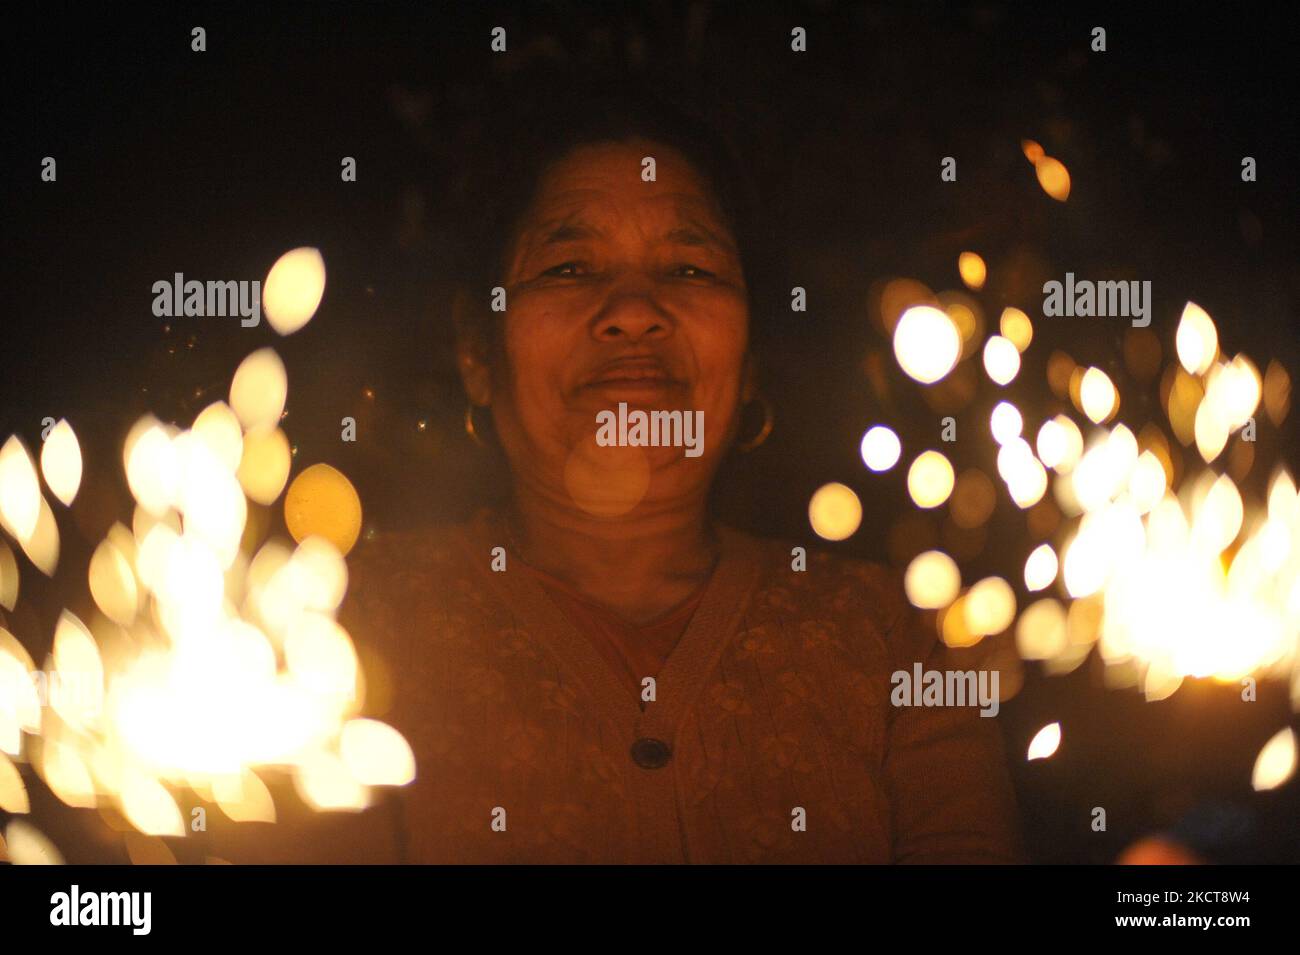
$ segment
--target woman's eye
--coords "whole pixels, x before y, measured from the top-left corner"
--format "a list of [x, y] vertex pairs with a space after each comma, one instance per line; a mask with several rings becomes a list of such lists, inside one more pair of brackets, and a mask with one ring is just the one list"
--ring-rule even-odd
[[674, 274], [687, 278], [709, 278], [713, 277], [713, 273], [694, 265], [686, 264], [680, 264], [674, 269]]
[[567, 277], [582, 274], [586, 269], [585, 265], [581, 262], [569, 261], [554, 266], [545, 270], [542, 274], [546, 276], [559, 277]]

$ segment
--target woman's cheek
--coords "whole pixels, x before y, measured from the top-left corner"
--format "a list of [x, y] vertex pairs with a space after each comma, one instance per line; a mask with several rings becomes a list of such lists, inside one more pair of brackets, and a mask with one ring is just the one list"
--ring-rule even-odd
[[545, 320], [545, 314], [533, 310], [521, 311], [507, 318], [506, 343], [506, 359], [518, 393], [535, 395], [540, 389], [539, 383], [551, 382], [558, 394], [558, 382], [562, 380], [563, 360], [569, 349]]

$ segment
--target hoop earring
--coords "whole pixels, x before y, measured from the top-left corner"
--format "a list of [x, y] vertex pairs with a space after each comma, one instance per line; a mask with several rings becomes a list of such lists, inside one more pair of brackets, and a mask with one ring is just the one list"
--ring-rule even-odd
[[471, 401], [467, 406], [464, 417], [464, 427], [467, 435], [473, 443], [481, 447], [486, 446], [484, 441], [477, 431], [474, 421], [473, 414], [475, 406]]
[[736, 450], [742, 453], [748, 453], [765, 443], [774, 428], [774, 410], [770, 402], [764, 397], [760, 395], [753, 398], [763, 406], [764, 418], [763, 423], [759, 431], [754, 437], [736, 444]]

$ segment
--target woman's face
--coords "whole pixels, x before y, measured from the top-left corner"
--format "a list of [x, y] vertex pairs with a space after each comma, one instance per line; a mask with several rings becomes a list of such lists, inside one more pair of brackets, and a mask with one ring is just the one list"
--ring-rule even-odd
[[[644, 486], [629, 492], [638, 500], [705, 489], [734, 429], [738, 407], [748, 391], [748, 314], [744, 276], [733, 237], [706, 183], [679, 153], [653, 142], [633, 140], [580, 146], [549, 168], [518, 228], [506, 262], [503, 350], [480, 370], [461, 357], [472, 400], [491, 403], [494, 423], [517, 478], [567, 483], [571, 495], [584, 476], [601, 484], [604, 467]], [[655, 447], [623, 452], [597, 445], [598, 412], [618, 413], [620, 402], [630, 410], [703, 412], [702, 454], [688, 457], [682, 447]], [[655, 158], [655, 181], [642, 179], [643, 157]]]

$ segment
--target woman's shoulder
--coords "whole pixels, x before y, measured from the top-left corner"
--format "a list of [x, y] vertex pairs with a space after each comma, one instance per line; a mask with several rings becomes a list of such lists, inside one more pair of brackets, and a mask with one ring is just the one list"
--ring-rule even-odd
[[[430, 578], [442, 580], [468, 573], [472, 568], [474, 543], [481, 538], [490, 522], [490, 515], [481, 511], [460, 522], [377, 529], [366, 534], [346, 560], [353, 578], [377, 585], [396, 584], [408, 579], [417, 579], [426, 584]], [[490, 559], [490, 553], [484, 553], [484, 560]]]
[[[339, 618], [350, 631], [372, 632], [405, 629], [413, 619], [425, 619], [448, 610], [458, 596], [463, 597], [481, 589], [473, 546], [469, 545], [474, 523], [474, 519], [464, 522], [369, 531], [347, 557], [348, 583]], [[482, 554], [482, 566], [487, 566], [490, 554]]]
[[747, 552], [760, 567], [758, 597], [760, 601], [783, 603], [806, 614], [829, 614], [867, 619], [887, 633], [910, 609], [904, 594], [902, 576], [898, 571], [882, 563], [839, 553], [813, 543], [788, 538], [763, 537], [728, 527], [726, 532], [736, 548]]

